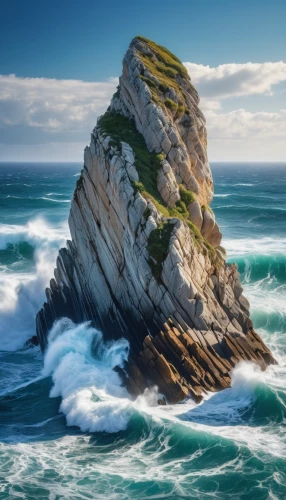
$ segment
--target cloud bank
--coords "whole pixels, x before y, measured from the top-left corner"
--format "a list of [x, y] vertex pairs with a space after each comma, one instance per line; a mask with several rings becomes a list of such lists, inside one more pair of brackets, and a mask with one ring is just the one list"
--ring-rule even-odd
[[118, 83], [117, 77], [105, 82], [86, 82], [78, 80], [61, 80], [41, 78], [19, 78], [14, 75], [0, 76], [0, 124], [1, 128], [17, 126], [24, 126], [32, 128], [38, 128], [53, 135], [63, 131], [85, 131], [87, 125], [95, 124], [96, 117], [106, 109]]
[[[90, 133], [96, 123], [97, 117], [105, 111], [116, 88], [119, 79], [115, 78], [102, 82], [86, 82], [79, 80], [62, 80], [42, 78], [21, 78], [14, 75], [0, 75], [0, 160], [23, 161], [37, 160], [54, 161], [80, 161], [83, 154], [83, 148], [89, 141]], [[210, 161], [224, 160], [279, 161], [285, 160], [286, 112], [282, 105], [283, 92], [281, 95], [281, 109], [276, 112], [263, 111], [251, 112], [240, 105], [240, 101], [243, 96], [268, 95], [276, 94], [278, 85], [286, 82], [286, 62], [276, 62], [233, 64], [226, 64], [215, 67], [205, 66], [192, 63], [184, 63], [201, 97], [201, 106], [207, 119]], [[227, 101], [234, 98], [235, 102], [235, 109], [225, 111], [224, 106]]]
[[249, 62], [244, 64], [225, 64], [214, 67], [200, 65], [188, 62], [184, 63], [189, 73], [194, 84], [199, 88], [201, 97], [225, 99], [225, 98], [259, 94], [272, 93], [273, 86], [286, 81], [286, 63], [281, 61], [277, 62], [253, 63]]

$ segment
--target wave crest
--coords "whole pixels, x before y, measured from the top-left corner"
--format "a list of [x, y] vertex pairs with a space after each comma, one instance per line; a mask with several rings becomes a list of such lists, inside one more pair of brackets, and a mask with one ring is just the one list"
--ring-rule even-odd
[[51, 278], [58, 249], [64, 245], [68, 234], [67, 225], [55, 228], [50, 226], [42, 219], [36, 219], [24, 225], [0, 225], [0, 249], [6, 249], [8, 245], [18, 245], [22, 242], [26, 242], [35, 248], [34, 255], [35, 267], [33, 272], [16, 272], [5, 268], [0, 277], [0, 334], [1, 350], [16, 350], [22, 347], [25, 341], [35, 333], [35, 316], [45, 299], [45, 289]]
[[60, 409], [66, 416], [67, 425], [78, 426], [82, 431], [99, 432], [97, 431], [116, 432], [126, 429], [132, 414], [132, 404], [118, 374], [114, 369], [117, 365], [123, 369], [129, 353], [129, 345], [127, 339], [122, 339], [108, 343], [103, 342], [101, 332], [93, 328], [87, 323], [76, 326], [69, 320], [65, 318], [56, 322], [51, 331], [49, 343], [44, 362], [43, 376], [51, 375], [54, 384], [50, 394], [51, 397], [63, 397]]

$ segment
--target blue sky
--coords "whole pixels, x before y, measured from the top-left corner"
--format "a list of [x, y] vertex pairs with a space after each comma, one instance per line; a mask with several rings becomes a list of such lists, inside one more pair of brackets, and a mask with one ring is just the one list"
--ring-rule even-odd
[[[121, 72], [121, 61], [131, 39], [138, 33], [166, 46], [187, 63], [191, 77], [201, 96], [201, 104], [209, 124], [209, 155], [211, 160], [285, 160], [282, 137], [285, 133], [286, 67], [278, 63], [286, 59], [286, 2], [281, 0], [240, 0], [168, 1], [146, 0], [142, 2], [121, 1], [61, 0], [56, 1], [2, 0], [0, 22], [0, 160], [35, 159], [81, 160], [83, 146], [89, 141], [89, 133], [98, 115], [104, 111]], [[226, 121], [228, 129], [234, 123], [233, 136], [220, 125]], [[270, 153], [265, 144], [266, 137], [274, 153]], [[73, 113], [68, 113], [67, 100]]]

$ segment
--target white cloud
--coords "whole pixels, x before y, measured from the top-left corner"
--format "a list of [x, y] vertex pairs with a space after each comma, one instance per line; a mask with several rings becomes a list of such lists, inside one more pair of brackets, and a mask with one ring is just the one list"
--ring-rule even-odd
[[236, 64], [236, 63], [220, 65], [216, 67], [205, 66], [188, 62], [184, 63], [189, 73], [193, 83], [197, 88], [201, 97], [224, 99], [225, 98], [234, 97], [257, 94], [263, 94], [272, 92], [272, 87], [286, 80], [286, 63], [282, 61], [278, 62], [252, 63]]
[[32, 129], [38, 128], [49, 134], [55, 134], [66, 131], [91, 131], [96, 122], [97, 116], [106, 110], [118, 82], [117, 78], [102, 82], [86, 82], [78, 80], [61, 80], [41, 78], [19, 78], [14, 75], [0, 76], [0, 128], [20, 126]]
[[208, 135], [213, 139], [222, 139], [226, 138], [243, 139], [259, 139], [263, 140], [267, 139], [271, 140], [275, 139], [285, 138], [286, 134], [286, 110], [281, 110], [275, 113], [263, 112], [251, 113], [243, 109], [239, 109], [226, 113], [218, 113], [211, 110], [206, 113], [208, 126]]
[[251, 113], [243, 109], [239, 109], [226, 113], [209, 110], [205, 113], [207, 119], [208, 141], [208, 153], [211, 161], [248, 161], [277, 162], [286, 160], [286, 146], [285, 142], [286, 130], [286, 110], [281, 110], [275, 113], [263, 112]]

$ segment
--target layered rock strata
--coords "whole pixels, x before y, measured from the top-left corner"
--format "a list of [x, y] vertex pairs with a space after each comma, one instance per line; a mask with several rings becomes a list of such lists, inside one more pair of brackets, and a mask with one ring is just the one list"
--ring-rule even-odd
[[67, 242], [67, 248], [60, 250], [54, 275], [46, 292], [47, 301], [37, 316], [37, 334], [43, 350], [46, 346], [49, 331], [54, 321], [61, 317], [68, 317], [77, 323], [90, 319], [104, 334], [105, 339], [128, 337], [130, 344], [129, 364], [121, 376], [132, 394], [137, 395], [147, 387], [156, 384], [169, 402], [176, 402], [190, 396], [199, 402], [204, 392], [230, 387], [230, 371], [240, 360], [253, 361], [265, 369], [268, 364], [275, 363], [271, 353], [254, 330], [249, 315], [249, 303], [243, 295], [236, 266], [226, 264], [224, 250], [220, 247], [221, 233], [209, 206], [213, 195], [213, 183], [207, 157], [207, 137], [204, 117], [198, 107], [199, 98], [184, 67], [177, 58], [166, 49], [138, 36], [132, 42], [124, 58], [120, 84], [105, 115], [101, 117], [92, 133], [90, 146], [85, 149], [84, 167], [76, 186], [70, 212], [69, 223], [72, 240]]

